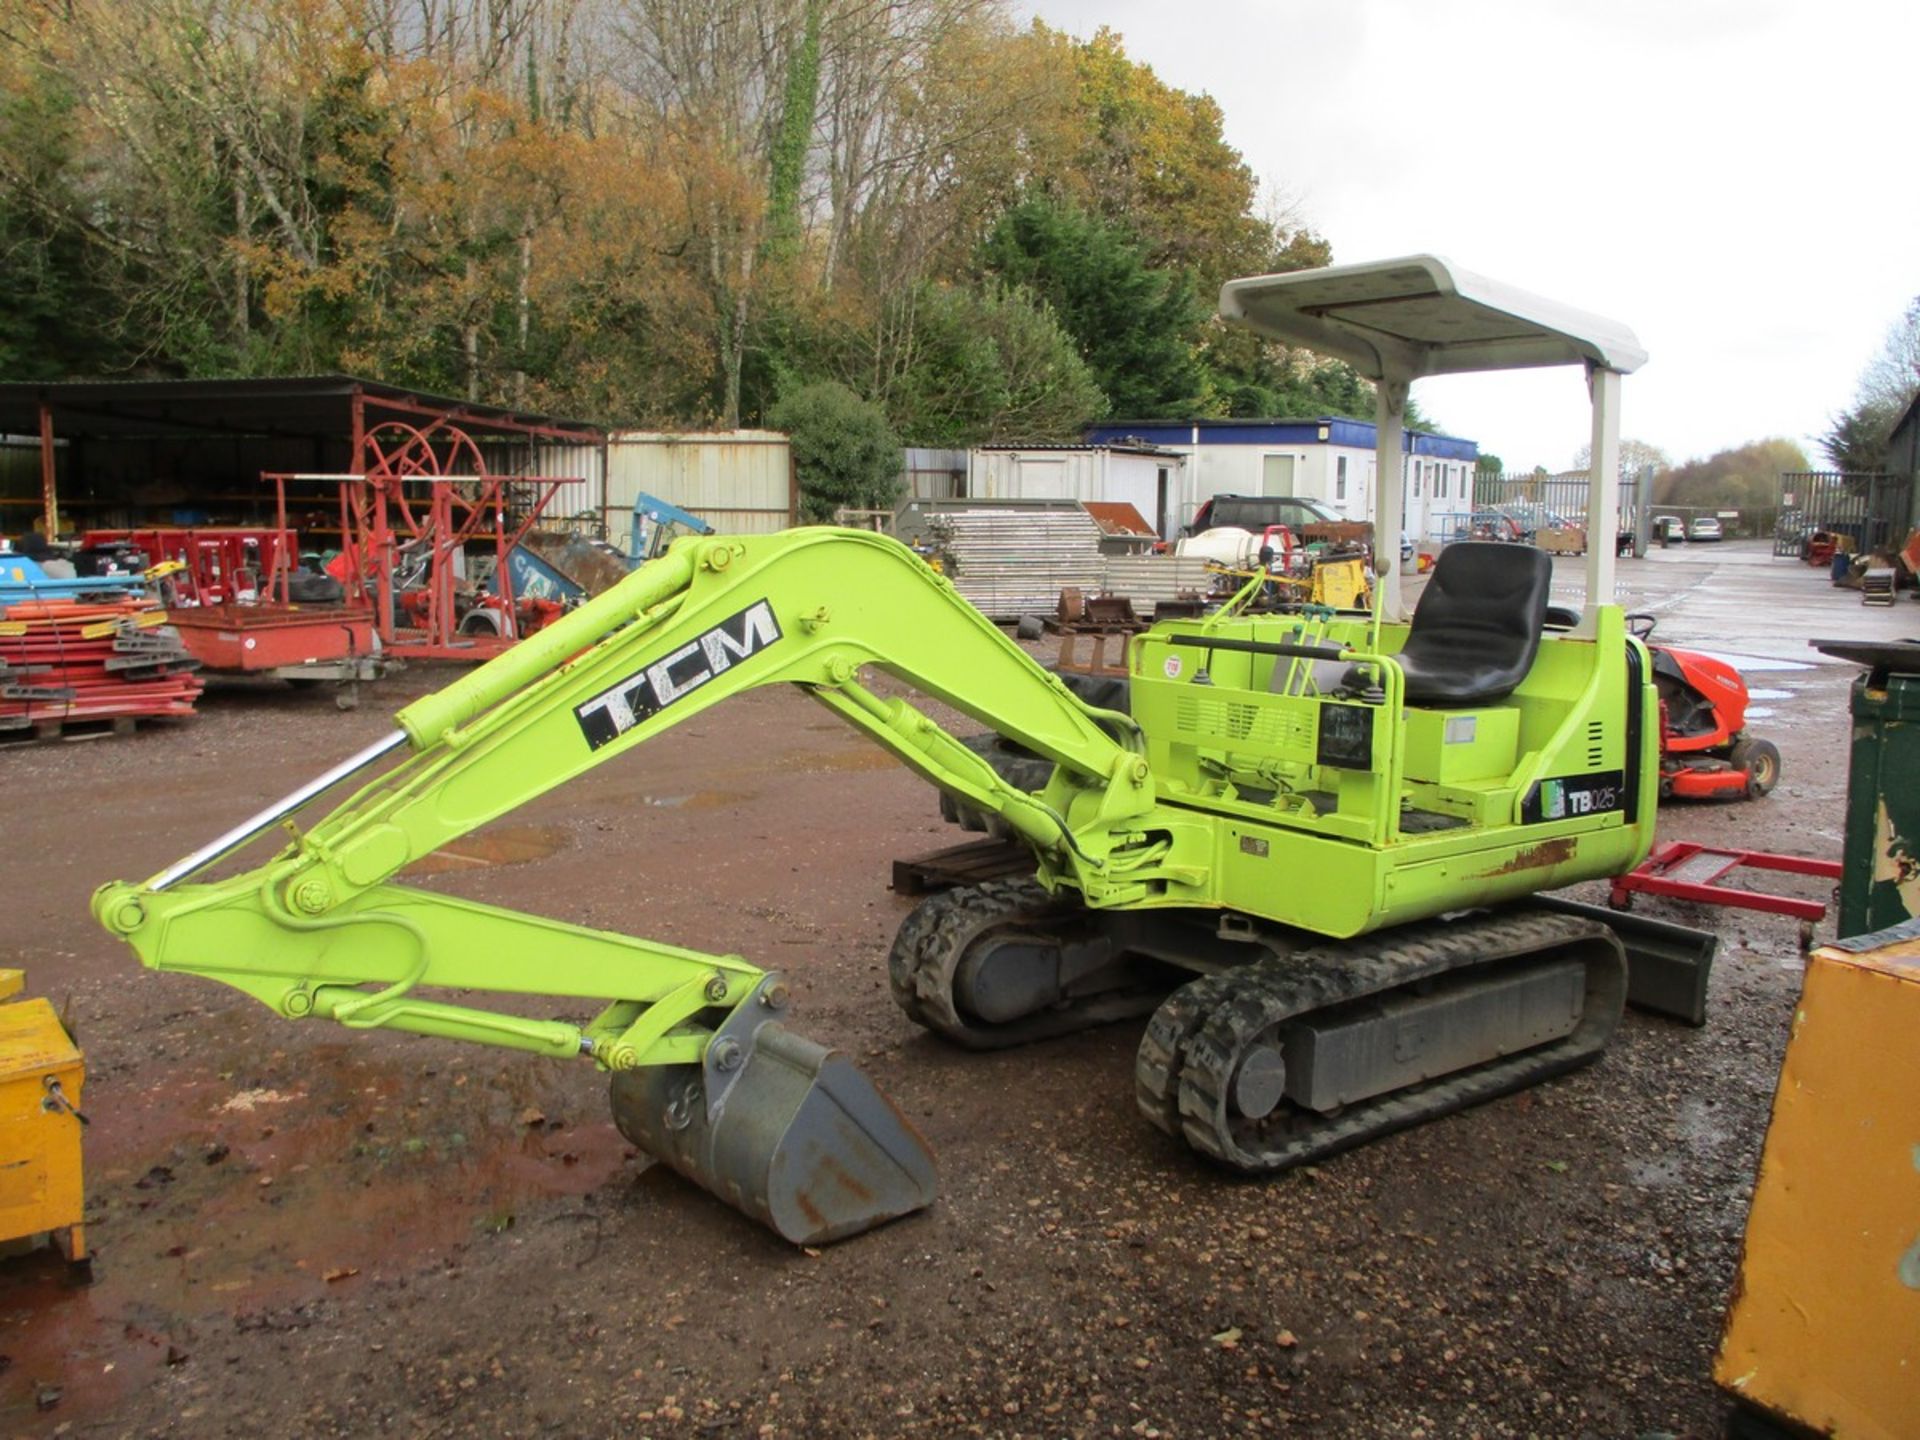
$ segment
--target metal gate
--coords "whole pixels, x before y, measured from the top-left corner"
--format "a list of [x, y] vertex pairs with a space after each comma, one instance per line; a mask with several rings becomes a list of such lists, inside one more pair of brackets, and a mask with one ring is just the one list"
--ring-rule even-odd
[[[1551, 474], [1538, 472], [1505, 475], [1475, 474], [1472, 516], [1456, 513], [1436, 516], [1435, 530], [1452, 532], [1433, 536], [1439, 539], [1461, 539], [1489, 528], [1490, 511], [1511, 519], [1523, 535], [1533, 536], [1544, 530], [1586, 526], [1590, 477], [1585, 469]], [[1618, 529], [1631, 531], [1635, 511], [1636, 475], [1623, 469], [1620, 473]]]
[[1814, 532], [1826, 532], [1847, 538], [1857, 552], [1893, 548], [1906, 537], [1911, 511], [1912, 477], [1863, 472], [1781, 472], [1780, 477], [1780, 502], [1773, 549], [1775, 556], [1801, 558]]

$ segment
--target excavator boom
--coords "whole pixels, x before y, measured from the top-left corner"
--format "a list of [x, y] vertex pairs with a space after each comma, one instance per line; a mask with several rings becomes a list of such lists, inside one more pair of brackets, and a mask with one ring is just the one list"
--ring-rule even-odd
[[[692, 538], [548, 629], [398, 714], [398, 731], [142, 884], [110, 883], [95, 895], [94, 913], [152, 968], [200, 974], [234, 986], [288, 1018], [326, 1017], [351, 1028], [387, 1028], [517, 1048], [554, 1057], [586, 1056], [618, 1077], [616, 1112], [635, 1141], [798, 1242], [835, 1239], [929, 1202], [933, 1168], [917, 1135], [851, 1065], [781, 1027], [787, 987], [737, 956], [711, 955], [514, 912], [393, 883], [405, 866], [744, 688], [796, 684], [940, 786], [1004, 817], [1065, 881], [1112, 889], [1109, 871], [1137, 886], [1151, 870], [1109, 833], [1112, 820], [1151, 807], [1143, 746], [1130, 719], [1089, 712], [901, 544], [868, 533], [817, 529], [758, 538]], [[1009, 732], [1062, 767], [1049, 797], [1024, 794], [904, 700], [878, 696], [859, 677], [871, 667]], [[427, 996], [450, 989], [567, 996], [603, 1002], [585, 1023], [537, 1020]], [[253, 869], [208, 880], [209, 867], [282, 822], [292, 841]], [[403, 757], [302, 831], [293, 817], [330, 790], [403, 750]], [[1067, 810], [1098, 818], [1083, 842], [1069, 829]]]

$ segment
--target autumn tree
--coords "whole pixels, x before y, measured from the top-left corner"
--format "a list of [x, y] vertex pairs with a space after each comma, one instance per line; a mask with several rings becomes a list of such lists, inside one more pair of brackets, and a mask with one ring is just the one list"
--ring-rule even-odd
[[1736, 509], [1750, 514], [1769, 509], [1778, 503], [1780, 473], [1808, 470], [1808, 459], [1797, 442], [1775, 437], [1720, 451], [1704, 459], [1688, 461], [1657, 476], [1654, 487], [1655, 504], [1708, 509]]
[[1326, 245], [1257, 189], [1212, 100], [1169, 87], [1105, 32], [1088, 42], [1012, 21], [1003, 0], [0, 0], [0, 274], [14, 300], [0, 322], [0, 363], [10, 375], [290, 373], [348, 369], [448, 393], [625, 423], [730, 426], [761, 418], [777, 397], [828, 379], [847, 386], [917, 441], [1065, 438], [1102, 413], [1367, 412], [1369, 392], [1348, 372], [1224, 327], [1210, 314], [1213, 288], [1229, 274], [1325, 262]]
[[[1652, 468], [1657, 474], [1671, 468], [1671, 459], [1662, 448], [1650, 442], [1631, 437], [1622, 437], [1618, 442], [1619, 467], [1623, 473], [1636, 474], [1643, 469]], [[1584, 472], [1591, 467], [1591, 443], [1579, 447], [1573, 457], [1571, 469]]]
[[1202, 289], [1211, 289], [1235, 275], [1266, 270], [1285, 240], [1258, 211], [1257, 181], [1241, 156], [1224, 140], [1222, 111], [1212, 97], [1167, 86], [1148, 66], [1128, 58], [1120, 35], [1104, 26], [1086, 43], [1069, 41], [1036, 22], [1036, 39], [1069, 48], [1076, 94], [1072, 148], [1059, 169], [1036, 176], [1043, 189], [1137, 234], [1149, 266], [1182, 270]]

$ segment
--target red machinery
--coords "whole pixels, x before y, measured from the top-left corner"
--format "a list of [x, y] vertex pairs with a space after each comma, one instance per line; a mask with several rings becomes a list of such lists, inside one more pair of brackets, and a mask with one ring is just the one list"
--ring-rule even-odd
[[266, 590], [268, 576], [289, 566], [297, 552], [294, 533], [285, 526], [284, 514], [277, 528], [250, 526], [159, 527], [86, 531], [81, 538], [81, 550], [109, 550], [126, 547], [146, 555], [146, 568], [177, 560], [183, 567], [166, 581], [173, 593], [168, 608], [252, 602]]
[[189, 651], [209, 670], [249, 674], [276, 673], [290, 680], [328, 681], [370, 679], [379, 674], [379, 646], [374, 636], [372, 611], [365, 606], [264, 603], [206, 606], [169, 611], [169, 618]]
[[[1737, 669], [1725, 661], [1697, 652], [1650, 644], [1655, 684], [1661, 699], [1661, 798], [1736, 799], [1765, 797], [1780, 780], [1780, 751], [1770, 742], [1744, 733], [1749, 692]], [[1643, 613], [1628, 617], [1644, 640], [1653, 630], [1654, 617]]]
[[82, 544], [104, 548], [127, 545], [145, 552], [150, 563], [177, 560], [185, 567], [168, 578], [168, 618], [187, 650], [208, 671], [250, 674], [279, 674], [291, 680], [317, 682], [373, 678], [378, 672], [378, 653], [370, 609], [336, 604], [298, 605], [291, 599], [291, 581], [299, 560], [296, 533], [287, 523], [285, 491], [280, 484], [275, 526], [155, 528], [89, 532]]
[[385, 651], [401, 658], [485, 660], [554, 618], [561, 607], [551, 602], [515, 600], [508, 559], [563, 486], [581, 483], [575, 478], [488, 475], [480, 450], [465, 432], [439, 418], [421, 428], [392, 421], [366, 434], [364, 475], [340, 477], [342, 555], [329, 570], [345, 585], [349, 603], [369, 604]]

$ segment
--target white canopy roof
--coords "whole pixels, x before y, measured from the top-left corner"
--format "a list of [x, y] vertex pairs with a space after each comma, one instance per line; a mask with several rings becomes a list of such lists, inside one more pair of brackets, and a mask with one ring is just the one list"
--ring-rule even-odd
[[1582, 364], [1626, 375], [1645, 363], [1646, 353], [1628, 327], [1460, 269], [1440, 256], [1418, 256], [1228, 281], [1221, 290], [1220, 312], [1265, 336], [1347, 362], [1370, 380], [1411, 380], [1426, 376], [1513, 368]]

